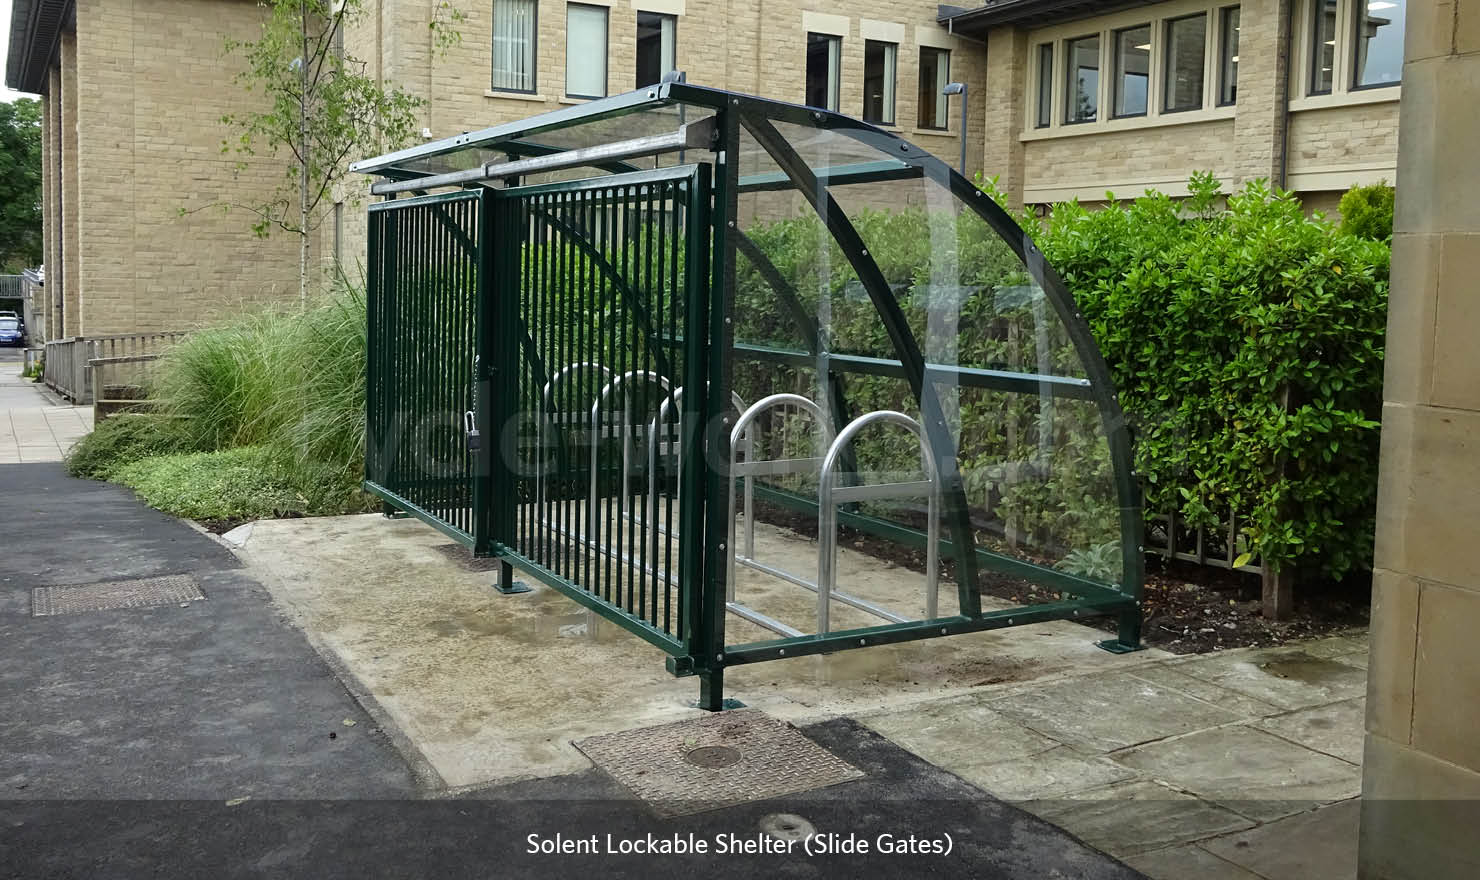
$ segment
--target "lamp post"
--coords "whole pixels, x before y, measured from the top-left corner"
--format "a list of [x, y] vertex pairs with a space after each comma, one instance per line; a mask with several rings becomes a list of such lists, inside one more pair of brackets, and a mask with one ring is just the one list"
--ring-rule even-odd
[[961, 115], [960, 130], [959, 134], [960, 140], [960, 158], [959, 169], [962, 176], [966, 177], [967, 145], [967, 119], [968, 109], [966, 97], [967, 93], [967, 85], [962, 82], [950, 82], [943, 89], [943, 93], [946, 97], [960, 95]]

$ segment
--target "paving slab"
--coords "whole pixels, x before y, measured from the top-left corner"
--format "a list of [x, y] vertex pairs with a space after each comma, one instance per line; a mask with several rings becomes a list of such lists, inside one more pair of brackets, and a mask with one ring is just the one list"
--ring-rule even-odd
[[1003, 762], [975, 763], [943, 766], [986, 791], [1007, 801], [1022, 803], [1060, 798], [1079, 792], [1138, 777], [1138, 772], [1104, 757], [1087, 756], [1065, 745], [1027, 758]]
[[1359, 766], [1281, 739], [1269, 733], [1240, 724], [1200, 732], [1119, 752], [1112, 756], [1116, 762], [1259, 821], [1269, 821], [1358, 795], [1362, 783]]
[[1105, 752], [1239, 720], [1240, 716], [1193, 697], [1124, 673], [1081, 677], [1039, 687], [992, 701], [989, 705], [994, 711], [1066, 744], [1090, 752]]
[[1195, 844], [1186, 844], [1126, 857], [1125, 863], [1152, 880], [1265, 880], [1260, 876], [1215, 855]]
[[1331, 658], [1310, 653], [1302, 645], [1207, 655], [1175, 664], [1174, 668], [1179, 672], [1288, 710], [1325, 704], [1365, 696], [1368, 677], [1364, 669]]
[[1152, 781], [1135, 780], [1071, 795], [1062, 799], [1023, 803], [1024, 807], [1105, 852], [1120, 857], [1250, 828], [1254, 822], [1238, 814]]
[[1134, 677], [1184, 693], [1246, 718], [1254, 718], [1282, 713], [1282, 709], [1275, 705], [1186, 674], [1180, 671], [1178, 666], [1161, 663], [1138, 668], [1131, 673]]
[[[506, 597], [491, 589], [495, 573], [465, 570], [436, 548], [449, 539], [418, 520], [362, 516], [257, 522], [239, 554], [305, 628], [384, 709], [449, 784], [458, 786], [573, 772], [589, 765], [570, 743], [590, 735], [692, 717], [697, 682], [668, 676], [661, 652], [610, 623], [591, 628], [590, 615], [558, 592], [536, 584], [530, 593]], [[727, 695], [793, 723], [902, 708], [924, 701], [1013, 686], [1043, 677], [1136, 666], [1171, 656], [1154, 650], [1115, 657], [1093, 646], [1103, 633], [1075, 623], [1056, 623], [750, 665], [727, 671]], [[796, 571], [815, 564], [815, 545], [759, 526], [766, 561]], [[844, 557], [843, 573], [857, 593], [898, 588], [899, 572], [855, 553]], [[764, 598], [757, 583], [745, 599]], [[789, 586], [806, 603], [810, 594]]]
[[1354, 798], [1249, 830], [1203, 842], [1201, 846], [1215, 855], [1244, 867], [1267, 880], [1353, 880], [1357, 875], [1360, 801]]
[[870, 713], [859, 716], [857, 720], [901, 746], [937, 765], [955, 770], [1031, 756], [1058, 747], [1059, 743], [1011, 720], [987, 707], [981, 694], [954, 699], [933, 701], [886, 713]]
[[1365, 699], [1356, 699], [1287, 713], [1263, 719], [1257, 726], [1293, 742], [1355, 764], [1361, 764], [1365, 741]]

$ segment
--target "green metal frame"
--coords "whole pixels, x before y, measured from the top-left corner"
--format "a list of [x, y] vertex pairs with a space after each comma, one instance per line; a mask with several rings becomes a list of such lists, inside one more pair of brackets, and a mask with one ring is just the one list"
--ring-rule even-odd
[[[933, 155], [873, 126], [835, 113], [675, 81], [356, 163], [354, 170], [397, 180], [422, 176], [413, 163], [474, 147], [518, 157], [556, 155], [561, 150], [530, 139], [546, 132], [670, 104], [714, 110], [716, 140], [704, 163], [643, 172], [624, 160], [593, 165], [612, 175], [537, 186], [478, 187], [473, 191], [374, 204], [372, 212], [411, 210], [440, 200], [479, 199], [476, 425], [485, 439], [477, 456], [473, 528], [465, 531], [368, 476], [366, 487], [386, 502], [503, 561], [499, 583], [508, 590], [516, 567], [669, 653], [670, 672], [700, 677], [700, 707], [722, 709], [724, 669], [732, 665], [1054, 620], [1109, 614], [1118, 617], [1118, 636], [1101, 643], [1108, 651], [1138, 650], [1140, 644], [1143, 524], [1128, 432], [1108, 370], [1072, 297], [1033, 243], [1000, 206]], [[740, 193], [792, 189], [805, 197], [856, 273], [892, 343], [893, 358], [826, 353], [823, 365], [836, 429], [848, 422], [847, 373], [897, 377], [909, 383], [940, 472], [945, 526], [939, 550], [955, 559], [959, 614], [934, 619], [728, 646], [725, 639], [728, 511], [710, 501], [728, 497], [732, 476], [709, 462], [729, 461], [731, 359], [748, 359], [813, 368], [822, 354], [817, 325], [783, 275], [735, 225]], [[515, 533], [532, 527], [518, 509], [522, 478], [496, 460], [517, 461], [513, 432], [502, 430], [529, 383], [547, 383], [556, 365], [541, 360], [541, 345], [591, 346], [591, 340], [535, 339], [519, 303], [531, 266], [520, 264], [527, 220], [520, 206], [553, 193], [583, 199], [580, 217], [566, 217], [535, 204], [535, 228], [581, 252], [614, 292], [646, 352], [683, 386], [677, 534], [678, 560], [671, 577], [677, 607], [659, 617], [656, 575], [649, 607], [642, 574], [635, 605], [631, 571], [624, 596], [620, 569], [637, 565], [623, 556], [613, 585], [612, 547], [597, 547], [607, 558], [593, 561], [590, 546], [552, 550]], [[927, 363], [889, 285], [828, 187], [924, 177], [944, 187], [1010, 245], [1044, 293], [1086, 370], [1082, 378]], [[937, 387], [942, 384], [1094, 401], [1108, 442], [1121, 525], [1122, 576], [1118, 584], [1100, 583], [989, 550], [975, 543], [954, 444]], [[683, 321], [651, 313], [650, 291], [624, 275], [635, 270], [592, 243], [615, 231], [619, 222], [608, 212], [640, 187], [686, 180], [685, 228], [669, 232], [683, 246]], [[739, 257], [750, 261], [796, 327], [801, 350], [734, 343], [731, 320]], [[810, 168], [776, 127], [779, 122], [832, 131], [874, 148], [890, 158], [822, 169]], [[1064, 595], [1059, 601], [1004, 610], [981, 610], [979, 569], [1025, 578]], [[370, 240], [371, 302], [381, 302], [383, 278], [394, 277], [405, 237], [373, 233]], [[925, 532], [845, 508], [839, 523], [908, 546], [924, 546]], [[742, 130], [767, 152], [781, 172], [739, 177], [737, 160]], [[372, 413], [386, 406], [386, 377], [398, 361], [372, 351], [367, 390]], [[817, 500], [761, 485], [758, 499], [816, 513]], [[559, 428], [556, 474], [569, 474], [567, 426]], [[385, 337], [388, 312], [371, 306], [371, 340]], [[544, 284], [550, 272], [575, 271], [579, 264], [558, 260], [533, 269]], [[615, 504], [619, 515], [630, 492], [621, 476]], [[606, 470], [592, 470], [590, 481], [605, 480]], [[614, 503], [604, 489], [600, 504]]]

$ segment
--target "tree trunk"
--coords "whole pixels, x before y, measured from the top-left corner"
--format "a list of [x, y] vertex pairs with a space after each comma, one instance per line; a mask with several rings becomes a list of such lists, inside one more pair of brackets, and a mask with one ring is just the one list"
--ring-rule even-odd
[[306, 2], [300, 0], [300, 32], [302, 41], [299, 70], [300, 86], [299, 111], [300, 119], [299, 144], [300, 172], [300, 205], [299, 241], [300, 306], [306, 306], [309, 255], [309, 232], [308, 225], [309, 203], [309, 164], [307, 122], [309, 96], [308, 95], [309, 41]]

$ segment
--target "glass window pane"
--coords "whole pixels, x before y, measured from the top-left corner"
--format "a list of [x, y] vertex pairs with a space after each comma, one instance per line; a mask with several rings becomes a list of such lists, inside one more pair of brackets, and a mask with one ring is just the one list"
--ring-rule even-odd
[[1093, 121], [1097, 118], [1098, 90], [1098, 78], [1100, 66], [1100, 51], [1098, 35], [1066, 41], [1067, 67], [1065, 121], [1071, 123]]
[[1329, 93], [1332, 87], [1335, 51], [1337, 0], [1312, 0], [1313, 20], [1311, 29], [1312, 37], [1312, 49], [1309, 93], [1314, 94]]
[[1047, 127], [1051, 124], [1052, 110], [1053, 63], [1053, 44], [1039, 45], [1038, 81], [1037, 86], [1037, 110], [1036, 127]]
[[536, 0], [495, 0], [492, 17], [492, 74], [491, 89], [533, 92], [535, 87]]
[[1117, 31], [1114, 36], [1115, 48], [1115, 78], [1114, 113], [1116, 117], [1146, 115], [1149, 83], [1150, 47], [1150, 29], [1149, 24]]
[[1404, 25], [1407, 0], [1360, 0], [1357, 4], [1357, 18], [1355, 36], [1354, 86], [1361, 87], [1393, 85], [1400, 82], [1403, 59]]
[[806, 68], [806, 94], [804, 100], [807, 105], [834, 111], [839, 110], [839, 96], [841, 49], [841, 38], [836, 36], [808, 33]]
[[1164, 110], [1170, 112], [1200, 109], [1203, 103], [1204, 67], [1206, 39], [1206, 14], [1199, 14], [1169, 21], [1166, 26], [1167, 40], [1165, 60]]
[[1236, 103], [1239, 48], [1240, 7], [1226, 7], [1221, 14], [1220, 56], [1219, 105], [1228, 105]]
[[929, 47], [920, 47], [918, 122], [919, 127], [945, 130], [948, 126], [947, 99], [942, 92], [949, 81], [949, 54], [947, 50]]
[[863, 117], [868, 122], [891, 125], [895, 122], [895, 93], [897, 44], [875, 41], [866, 41], [864, 64], [864, 94]]
[[567, 15], [566, 95], [582, 97], [604, 97], [607, 92], [607, 9], [603, 7], [569, 4]]
[[663, 75], [675, 69], [675, 41], [676, 21], [675, 16], [638, 11], [636, 18], [637, 29], [636, 40], [636, 85], [640, 87], [659, 83]]

